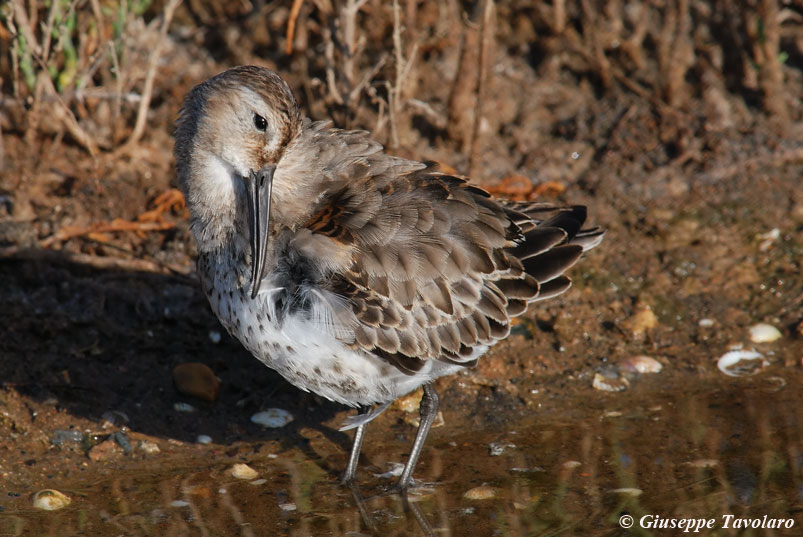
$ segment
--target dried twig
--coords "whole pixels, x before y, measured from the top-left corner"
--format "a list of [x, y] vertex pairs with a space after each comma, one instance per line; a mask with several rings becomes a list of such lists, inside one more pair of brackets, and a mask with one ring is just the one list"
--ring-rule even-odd
[[119, 139], [117, 135], [119, 131], [119, 118], [121, 117], [122, 109], [122, 101], [120, 96], [122, 92], [123, 83], [122, 74], [115, 45], [112, 41], [108, 41], [109, 51], [109, 55], [111, 58], [115, 76], [114, 78], [117, 90], [116, 93], [118, 97], [114, 101], [111, 118], [112, 118], [112, 139], [113, 143], [118, 141]]
[[448, 124], [448, 119], [442, 114], [438, 112], [429, 104], [418, 99], [411, 98], [406, 101], [406, 105], [417, 110], [427, 117], [431, 124], [436, 128], [442, 130], [446, 128]]
[[565, 0], [555, 0], [553, 10], [553, 19], [552, 21], [553, 25], [552, 30], [557, 34], [561, 34], [564, 30], [566, 26], [566, 13]]
[[105, 222], [92, 224], [86, 227], [68, 226], [64, 226], [56, 233], [41, 242], [42, 247], [49, 247], [55, 243], [67, 241], [74, 238], [86, 235], [95, 235], [96, 240], [101, 233], [128, 231], [144, 232], [153, 231], [162, 231], [172, 229], [176, 225], [168, 222], [147, 222], [131, 221], [120, 219], [115, 219], [110, 222]]
[[611, 76], [611, 64], [605, 53], [600, 35], [598, 17], [599, 19], [598, 11], [595, 6], [592, 6], [589, 0], [581, 0], [582, 11], [583, 15], [582, 18], [583, 32], [590, 42], [590, 46], [592, 53], [588, 55], [593, 59], [593, 63], [596, 67], [596, 71], [603, 85], [607, 88], [610, 84]]
[[89, 236], [101, 242], [107, 242], [101, 235], [110, 232], [134, 231], [140, 234], [150, 231], [161, 231], [174, 228], [175, 224], [163, 221], [163, 213], [170, 211], [182, 211], [185, 207], [185, 201], [181, 192], [176, 189], [169, 189], [152, 201], [154, 208], [139, 215], [135, 221], [116, 219], [110, 222], [104, 222], [92, 224], [86, 227], [70, 226], [63, 227], [54, 234], [41, 242], [41, 246], [50, 247], [53, 243], [66, 241], [79, 236]]
[[341, 9], [341, 18], [343, 29], [343, 33], [345, 48], [345, 56], [343, 60], [343, 71], [350, 90], [354, 87], [354, 69], [355, 59], [359, 47], [357, 41], [357, 14], [364, 5], [367, 0], [347, 0], [346, 6]]
[[[53, 111], [67, 129], [71, 136], [94, 157], [98, 154], [100, 150], [93, 137], [86, 132], [80, 125], [75, 116], [60, 94], [59, 95], [50, 78], [46, 70], [42, 70], [37, 78], [37, 86], [42, 89], [36, 94], [40, 97], [35, 99], [35, 108], [38, 110], [41, 99], [42, 92], [46, 90], [48, 95], [53, 97], [60, 104]], [[38, 117], [34, 114], [34, 118]]]
[[398, 102], [403, 82], [403, 73], [405, 69], [405, 62], [401, 37], [400, 8], [398, 4], [398, 0], [393, 0], [393, 36], [394, 50], [396, 62], [396, 78], [395, 83], [396, 101], [393, 112], [397, 112], [400, 106]]
[[759, 34], [754, 38], [754, 58], [759, 67], [759, 80], [764, 99], [764, 107], [783, 128], [788, 124], [790, 118], [783, 87], [783, 73], [780, 60], [780, 33], [779, 10], [777, 0], [759, 0], [756, 12], [763, 23], [763, 32], [755, 32]]
[[43, 37], [44, 41], [41, 48], [41, 59], [43, 64], [47, 64], [48, 62], [51, 49], [50, 46], [51, 40], [53, 33], [53, 28], [57, 11], [61, 5], [61, 2], [55, 1], [51, 3], [51, 7], [48, 16], [47, 24], [43, 32]]
[[155, 261], [140, 259], [128, 259], [68, 252], [61, 250], [22, 248], [14, 246], [0, 248], [0, 259], [6, 260], [10, 259], [24, 261], [45, 261], [49, 263], [72, 263], [84, 265], [97, 269], [166, 274], [171, 274], [183, 280], [188, 277], [188, 272], [184, 268]]
[[398, 147], [399, 144], [399, 140], [395, 110], [396, 104], [396, 99], [395, 92], [392, 85], [389, 81], [384, 81], [388, 96], [388, 119], [390, 124], [391, 138], [391, 147]]
[[41, 51], [41, 47], [33, 32], [33, 28], [24, 6], [22, 0], [12, 0], [13, 16], [16, 23], [16, 27], [23, 36], [27, 44], [27, 46], [31, 48], [34, 54], [39, 55]]
[[458, 142], [460, 152], [468, 154], [471, 148], [471, 137], [474, 121], [473, 115], [476, 111], [476, 91], [478, 82], [479, 52], [481, 45], [478, 27], [467, 20], [461, 27], [460, 47], [458, 64], [458, 68], [452, 81], [447, 106], [448, 117], [447, 128], [449, 138]]
[[290, 55], [293, 51], [293, 45], [294, 41], [296, 24], [301, 8], [303, 4], [303, 0], [294, 0], [290, 11], [287, 24], [286, 37], [285, 54]]
[[[335, 59], [334, 55], [335, 49], [331, 21], [325, 21], [322, 33], [325, 45], [324, 50], [324, 56], [326, 60], [326, 75], [327, 87], [330, 98], [336, 104], [341, 105], [344, 103], [343, 99], [337, 87], [337, 83], [335, 73]], [[324, 16], [328, 19], [327, 15]]]
[[489, 57], [491, 56], [495, 29], [495, 9], [494, 0], [485, 0], [481, 24], [480, 37], [480, 48], [478, 76], [476, 94], [476, 106], [471, 138], [468, 176], [473, 176], [479, 162], [481, 151], [481, 143], [480, 129], [483, 116], [487, 82]]
[[387, 84], [388, 90], [388, 109], [391, 127], [392, 146], [399, 146], [398, 123], [398, 116], [404, 103], [404, 89], [409, 78], [418, 49], [418, 43], [414, 43], [412, 50], [407, 58], [405, 57], [401, 35], [402, 30], [398, 0], [393, 1], [393, 37], [395, 60], [395, 84]]
[[384, 65], [387, 59], [387, 55], [383, 54], [377, 63], [370, 71], [366, 73], [358, 84], [353, 88], [349, 94], [349, 102], [352, 103], [356, 102], [364, 88], [366, 87]]
[[170, 23], [176, 9], [180, 4], [182, 0], [169, 0], [165, 8], [162, 23], [159, 34], [159, 38], [154, 49], [150, 55], [148, 68], [145, 81], [142, 99], [139, 104], [135, 126], [131, 135], [124, 145], [118, 151], [118, 153], [129, 153], [143, 135], [145, 129], [147, 118], [147, 114], [152, 95], [154, 82], [162, 48], [165, 40]]

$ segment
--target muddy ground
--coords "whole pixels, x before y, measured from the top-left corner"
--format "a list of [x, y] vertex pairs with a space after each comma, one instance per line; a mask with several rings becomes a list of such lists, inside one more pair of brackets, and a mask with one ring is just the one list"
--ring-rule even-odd
[[[131, 521], [143, 496], [157, 494], [136, 479], [186, 489], [185, 475], [203, 472], [200, 498], [215, 488], [215, 478], [235, 461], [275, 470], [278, 480], [269, 494], [239, 502], [284, 535], [305, 517], [282, 508], [304, 480], [324, 483], [339, 505], [353, 503], [333, 485], [346, 462], [350, 436], [335, 429], [349, 411], [291, 386], [251, 357], [220, 328], [199, 288], [186, 212], [173, 189], [172, 124], [184, 94], [196, 83], [232, 65], [251, 62], [275, 68], [288, 79], [306, 114], [344, 127], [369, 129], [395, 154], [449, 165], [500, 196], [588, 206], [590, 222], [608, 229], [604, 243], [573, 268], [574, 287], [561, 298], [537, 305], [472, 371], [438, 381], [445, 427], [434, 429], [418, 473], [462, 492], [491, 480], [477, 477], [495, 471], [485, 441], [509, 436], [511, 429], [567, 431], [557, 451], [605, 433], [598, 413], [669, 408], [654, 438], [643, 430], [634, 433], [634, 449], [644, 458], [653, 450], [684, 459], [671, 443], [696, 427], [717, 429], [720, 418], [695, 423], [679, 401], [702, 394], [701, 408], [729, 410], [720, 419], [779, 435], [793, 481], [802, 483], [800, 402], [803, 352], [803, 71], [803, 11], [791, 3], [769, 1], [737, 9], [728, 2], [649, 6], [560, 2], [403, 3], [394, 19], [393, 5], [371, 0], [349, 16], [351, 3], [301, 2], [297, 16], [288, 4], [192, 2], [179, 6], [164, 39], [159, 35], [166, 7], [160, 3], [124, 14], [122, 30], [107, 31], [111, 17], [79, 4], [73, 36], [81, 67], [101, 63], [84, 81], [53, 87], [40, 80], [30, 87], [12, 60], [21, 20], [3, 12], [0, 123], [0, 512], [7, 535], [50, 534], [67, 519], [45, 519], [31, 508], [32, 494], [47, 487], [68, 492], [87, 513], [62, 525], [68, 535], [207, 535], [186, 517]], [[395, 405], [369, 428], [360, 478], [369, 489], [382, 489], [384, 462], [402, 460], [413, 432], [409, 401]], [[220, 380], [220, 394], [213, 402], [183, 395], [173, 386], [172, 371], [184, 362], [203, 362]], [[717, 359], [736, 345], [765, 355], [754, 376], [728, 377], [717, 369]], [[160, 49], [145, 132], [129, 144], [141, 98], [112, 99], [101, 92], [141, 96], [155, 47]], [[544, 432], [530, 436], [545, 447], [528, 454], [528, 465], [567, 469]], [[265, 429], [248, 419], [266, 408], [284, 408], [295, 420], [282, 429]], [[664, 366], [658, 374], [627, 374], [622, 364], [644, 354]], [[748, 328], [758, 323], [774, 325], [782, 336], [771, 343], [752, 343]], [[97, 50], [108, 39], [120, 53], [117, 80]], [[763, 405], [764, 393], [782, 392], [783, 410], [741, 411]], [[320, 524], [320, 513], [305, 532], [338, 535], [349, 530]], [[65, 47], [55, 47], [50, 60], [57, 73], [66, 73]], [[556, 526], [520, 523], [505, 534], [521, 535]], [[802, 500], [789, 489], [787, 512], [799, 518]], [[44, 22], [49, 10], [20, 1]], [[712, 440], [706, 458], [715, 460], [723, 448]], [[499, 501], [516, 512], [517, 492]], [[100, 508], [96, 499], [110, 494], [118, 503]], [[353, 515], [351, 530], [372, 533]], [[601, 516], [588, 535], [613, 523]], [[601, 383], [624, 389], [617, 392], [595, 389]], [[295, 34], [288, 49], [287, 32], [293, 20]], [[326, 505], [320, 491], [305, 496]], [[572, 423], [588, 432], [576, 439]]]

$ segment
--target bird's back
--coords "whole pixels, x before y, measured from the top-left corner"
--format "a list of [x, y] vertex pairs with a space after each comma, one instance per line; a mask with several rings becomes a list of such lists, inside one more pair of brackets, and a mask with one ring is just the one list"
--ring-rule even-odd
[[462, 178], [439, 171], [436, 166], [407, 170], [402, 161], [378, 152], [369, 159], [350, 159], [342, 186], [322, 200], [305, 226], [317, 238], [326, 237], [332, 249], [350, 252], [347, 269], [331, 272], [321, 284], [330, 292], [346, 300], [355, 318], [352, 346], [377, 355], [409, 374], [416, 374], [429, 359], [470, 366], [486, 348], [509, 334], [511, 319], [525, 311], [530, 302], [555, 296], [567, 290], [571, 282], [564, 272], [575, 263], [583, 251], [597, 245], [603, 234], [598, 228], [581, 230], [586, 216], [585, 207], [556, 208], [545, 204], [515, 204], [500, 202]]

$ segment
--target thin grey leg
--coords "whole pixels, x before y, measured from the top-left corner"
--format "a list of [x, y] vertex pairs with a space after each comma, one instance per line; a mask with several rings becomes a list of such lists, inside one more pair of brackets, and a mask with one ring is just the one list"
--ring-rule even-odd
[[342, 483], [350, 483], [355, 480], [359, 457], [364, 436], [366, 424], [362, 424], [357, 427], [355, 431], [353, 442], [348, 464], [342, 479]]
[[436, 534], [426, 519], [420, 507], [414, 502], [409, 501], [406, 491], [402, 491], [401, 496], [404, 510], [412, 513], [419, 526], [427, 537], [436, 537]]
[[420, 404], [420, 422], [408, 461], [404, 468], [400, 478], [397, 484], [397, 489], [404, 490], [411, 484], [412, 478], [412, 474], [422, 450], [427, 436], [437, 414], [439, 403], [439, 398], [432, 384], [423, 384], [423, 395]]

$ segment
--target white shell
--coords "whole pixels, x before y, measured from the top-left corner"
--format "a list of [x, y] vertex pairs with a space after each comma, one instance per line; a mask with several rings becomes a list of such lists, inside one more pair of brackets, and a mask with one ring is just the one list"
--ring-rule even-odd
[[196, 442], [200, 444], [208, 444], [212, 443], [213, 439], [210, 436], [206, 435], [198, 435]]
[[762, 369], [768, 366], [769, 362], [765, 359], [763, 355], [755, 351], [735, 350], [726, 353], [718, 359], [717, 366], [721, 372], [729, 376], [735, 377], [752, 375], [757, 373]]
[[294, 417], [287, 411], [279, 408], [272, 408], [259, 412], [251, 416], [250, 420], [254, 423], [261, 425], [268, 428], [281, 428], [293, 421]]
[[57, 510], [66, 507], [71, 503], [71, 499], [64, 494], [56, 490], [50, 489], [45, 489], [36, 493], [33, 498], [33, 506], [39, 509], [51, 511]]
[[764, 323], [760, 323], [750, 327], [749, 330], [750, 340], [755, 343], [762, 343], [771, 342], [781, 338], [782, 336], [781, 332], [775, 327], [769, 324]]
[[620, 370], [628, 372], [643, 374], [648, 373], [657, 373], [661, 371], [663, 367], [663, 365], [655, 359], [649, 356], [642, 355], [625, 358], [619, 365]]

